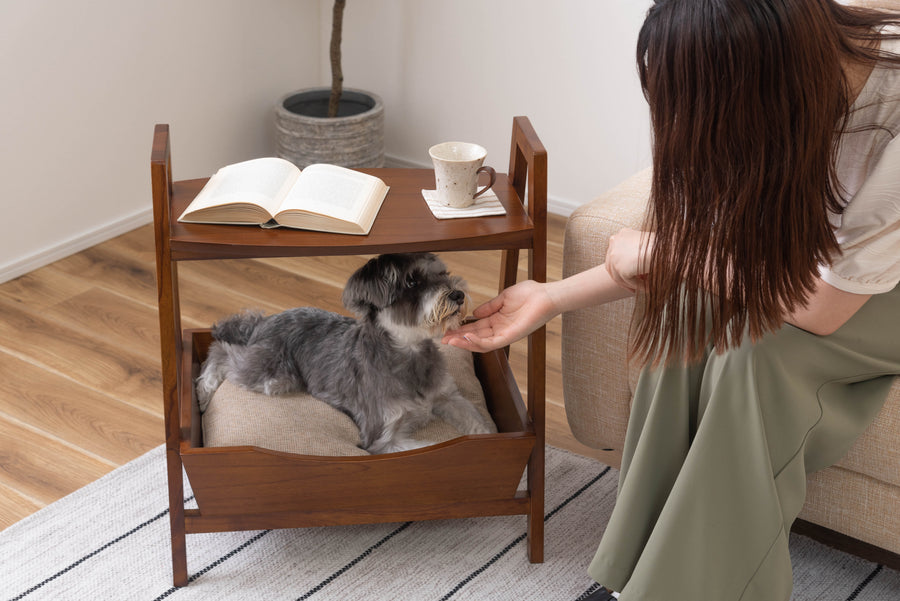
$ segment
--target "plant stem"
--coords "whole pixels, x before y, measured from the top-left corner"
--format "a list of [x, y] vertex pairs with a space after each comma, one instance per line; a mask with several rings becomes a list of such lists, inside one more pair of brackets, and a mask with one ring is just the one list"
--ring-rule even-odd
[[342, 92], [343, 77], [341, 61], [342, 21], [346, 0], [335, 0], [333, 10], [333, 17], [330, 50], [330, 54], [332, 77], [331, 95], [329, 100], [328, 117], [333, 118], [337, 116], [339, 104]]

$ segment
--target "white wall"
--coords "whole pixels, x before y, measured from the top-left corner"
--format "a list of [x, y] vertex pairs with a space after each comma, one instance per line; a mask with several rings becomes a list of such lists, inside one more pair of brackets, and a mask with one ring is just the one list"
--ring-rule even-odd
[[[636, 39], [650, 0], [382, 0], [367, 2], [350, 0], [346, 6], [343, 47], [345, 85], [377, 92], [386, 104], [386, 152], [391, 159], [429, 166], [427, 150], [434, 143], [453, 139], [477, 142], [488, 148], [488, 163], [507, 172], [512, 116], [528, 115], [548, 151], [550, 210], [564, 215], [650, 162], [648, 117], [635, 66]], [[330, 27], [330, 0], [322, 0], [323, 38], [327, 43]], [[330, 75], [324, 46], [321, 66], [325, 79]]]
[[[223, 164], [274, 153], [272, 105], [287, 90], [330, 83], [328, 52], [332, 0], [157, 0], [153, 2], [25, 0], [0, 2], [0, 175], [0, 282], [150, 221], [149, 155], [153, 124], [164, 121], [171, 125], [176, 179], [206, 176]], [[511, 121], [514, 115], [528, 115], [549, 152], [551, 210], [565, 214], [649, 162], [649, 138], [645, 106], [633, 67], [636, 35], [650, 0], [349, 0], [345, 15], [344, 56], [345, 85], [378, 92], [386, 103], [386, 152], [393, 162], [428, 166], [427, 147], [449, 139], [476, 141], [489, 148], [489, 163], [506, 172]]]
[[171, 126], [175, 178], [182, 179], [205, 176], [222, 164], [272, 153], [274, 134], [271, 122], [272, 107], [280, 94], [318, 79], [319, 3], [314, 0], [157, 0], [150, 2], [111, 0], [26, 0], [0, 2], [0, 71], [4, 79], [0, 93], [0, 282], [151, 220], [149, 162], [153, 125], [165, 121]]

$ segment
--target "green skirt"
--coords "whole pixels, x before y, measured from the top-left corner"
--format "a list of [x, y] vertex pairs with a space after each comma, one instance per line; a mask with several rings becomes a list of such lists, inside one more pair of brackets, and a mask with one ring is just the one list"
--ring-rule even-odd
[[758, 601], [788, 601], [793, 588], [788, 542], [790, 527], [803, 506], [807, 474], [838, 462], [881, 409], [896, 373], [900, 375], [900, 285], [891, 292], [874, 296], [842, 327], [830, 336], [817, 336], [788, 325], [754, 343], [747, 342], [722, 354], [710, 352], [696, 365], [645, 370], [637, 385], [626, 437], [616, 506], [589, 570], [592, 579], [620, 593], [620, 601]]

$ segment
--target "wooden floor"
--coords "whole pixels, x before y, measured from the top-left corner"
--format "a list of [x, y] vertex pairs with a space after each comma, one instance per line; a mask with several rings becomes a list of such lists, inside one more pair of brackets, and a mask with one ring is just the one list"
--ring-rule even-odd
[[[145, 226], [0, 286], [0, 530], [164, 442], [153, 237], [151, 226]], [[345, 257], [181, 263], [180, 268], [183, 327], [206, 327], [221, 316], [250, 306], [272, 312], [294, 306], [312, 305], [343, 312], [339, 295], [348, 275], [369, 257]], [[592, 451], [573, 440], [565, 420], [560, 367], [560, 318], [548, 325], [548, 443], [590, 456]], [[475, 304], [491, 298], [496, 292], [500, 256], [497, 252], [443, 253], [451, 271], [466, 277]], [[557, 280], [561, 274], [564, 219], [550, 218], [548, 278]], [[514, 346], [510, 359], [520, 385], [524, 387], [524, 342]], [[524, 256], [519, 274], [524, 277]]]

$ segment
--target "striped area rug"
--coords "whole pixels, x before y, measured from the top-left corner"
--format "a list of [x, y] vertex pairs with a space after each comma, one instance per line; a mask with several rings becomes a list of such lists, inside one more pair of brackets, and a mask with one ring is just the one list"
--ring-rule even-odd
[[[597, 462], [556, 449], [547, 449], [546, 563], [530, 564], [526, 557], [524, 516], [187, 536], [190, 586], [178, 589], [171, 586], [164, 456], [160, 447], [0, 533], [0, 600], [230, 600], [343, 601], [348, 599], [433, 601], [494, 600], [576, 601], [592, 588], [586, 569], [614, 504], [617, 472]], [[900, 599], [900, 573], [826, 548], [804, 537], [792, 538], [796, 601], [829, 600], [887, 601]]]

